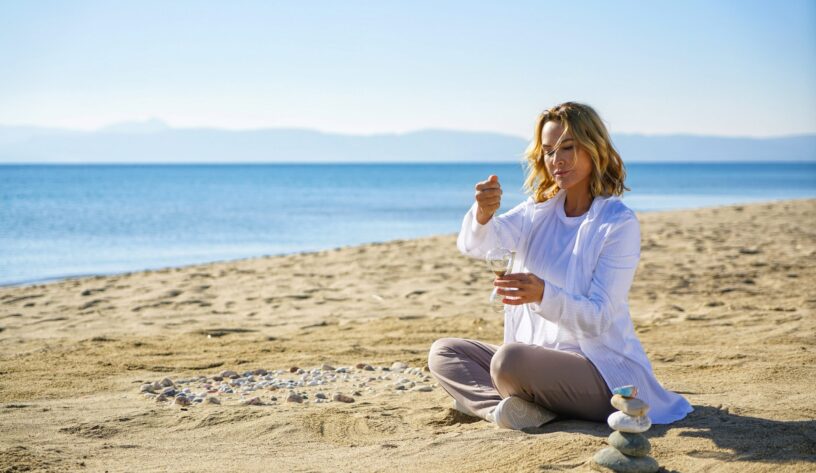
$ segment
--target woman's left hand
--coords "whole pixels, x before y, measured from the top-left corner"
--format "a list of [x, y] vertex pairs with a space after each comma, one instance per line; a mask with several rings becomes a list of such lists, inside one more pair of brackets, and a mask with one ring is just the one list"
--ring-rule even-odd
[[498, 286], [497, 295], [508, 296], [503, 298], [502, 303], [510, 305], [519, 305], [529, 303], [540, 303], [542, 299], [545, 284], [543, 280], [531, 273], [510, 273], [494, 280], [494, 286]]

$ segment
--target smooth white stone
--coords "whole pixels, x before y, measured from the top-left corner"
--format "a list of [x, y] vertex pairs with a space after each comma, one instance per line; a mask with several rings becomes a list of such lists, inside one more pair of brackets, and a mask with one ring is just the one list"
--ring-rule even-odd
[[400, 362], [395, 362], [391, 365], [390, 370], [393, 371], [401, 371], [407, 369], [408, 367], [409, 366], [404, 363]]
[[651, 426], [651, 419], [647, 416], [640, 416], [636, 417], [630, 416], [620, 411], [616, 411], [609, 416], [607, 421], [609, 426], [614, 430], [623, 432], [634, 433], [641, 433], [647, 431]]

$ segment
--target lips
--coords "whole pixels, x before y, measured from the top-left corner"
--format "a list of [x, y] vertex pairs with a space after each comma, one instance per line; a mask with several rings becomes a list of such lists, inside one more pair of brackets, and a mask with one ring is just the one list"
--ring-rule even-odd
[[557, 172], [553, 175], [556, 176], [561, 177], [567, 174], [572, 171], [559, 171], [561, 172]]

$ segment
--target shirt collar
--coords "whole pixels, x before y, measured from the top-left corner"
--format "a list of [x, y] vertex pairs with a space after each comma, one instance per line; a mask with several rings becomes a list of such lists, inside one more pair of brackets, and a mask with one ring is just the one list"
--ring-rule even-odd
[[[613, 195], [608, 196], [596, 196], [593, 201], [588, 212], [587, 220], [591, 220], [595, 217], [600, 214], [600, 213], [608, 202], [614, 199], [618, 199], [618, 197]], [[562, 197], [566, 194], [566, 189], [559, 189], [559, 191], [550, 199], [542, 203], [536, 203], [533, 197], [529, 196], [527, 200], [528, 205], [539, 210], [546, 209], [553, 206], [555, 202], [560, 202]]]

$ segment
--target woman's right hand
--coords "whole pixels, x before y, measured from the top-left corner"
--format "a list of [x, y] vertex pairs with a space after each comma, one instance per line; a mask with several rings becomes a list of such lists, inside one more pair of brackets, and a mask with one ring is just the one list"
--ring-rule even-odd
[[477, 221], [482, 225], [486, 224], [500, 206], [502, 192], [500, 184], [496, 175], [490, 175], [488, 179], [477, 183], [475, 187], [475, 199], [478, 205], [476, 215]]

